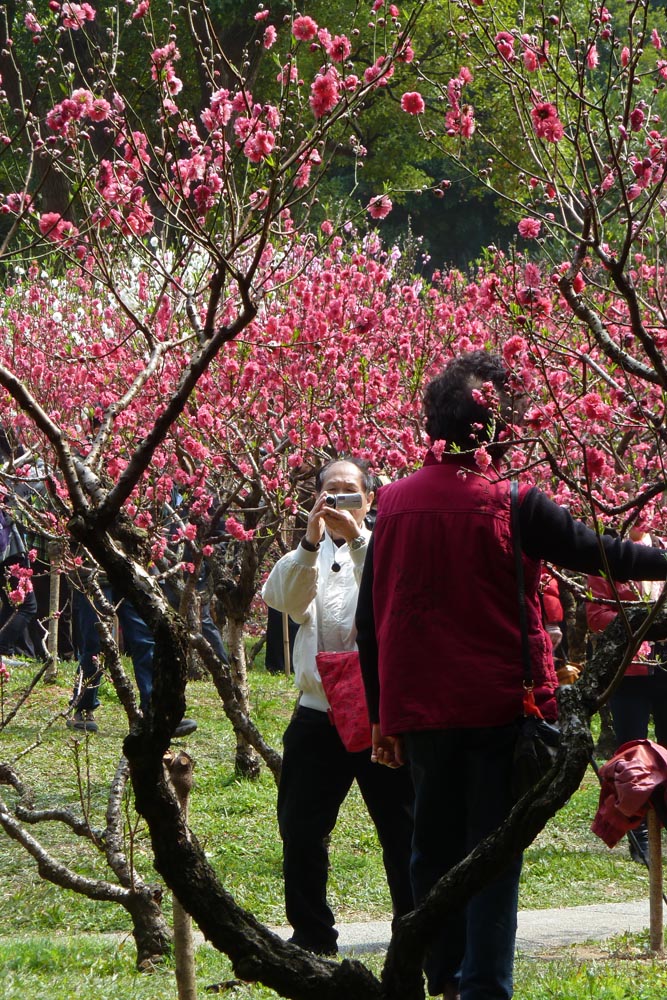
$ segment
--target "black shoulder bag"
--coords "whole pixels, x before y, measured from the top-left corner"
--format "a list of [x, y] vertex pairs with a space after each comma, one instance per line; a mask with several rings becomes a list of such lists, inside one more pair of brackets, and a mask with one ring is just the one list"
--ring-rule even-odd
[[523, 716], [520, 721], [514, 756], [512, 782], [512, 791], [517, 799], [527, 793], [554, 765], [559, 747], [560, 733], [558, 725], [545, 720], [535, 702], [533, 694], [534, 685], [530, 658], [525, 597], [525, 586], [520, 538], [518, 483], [513, 479], [510, 484], [510, 499], [511, 525], [517, 582], [521, 631], [523, 674]]

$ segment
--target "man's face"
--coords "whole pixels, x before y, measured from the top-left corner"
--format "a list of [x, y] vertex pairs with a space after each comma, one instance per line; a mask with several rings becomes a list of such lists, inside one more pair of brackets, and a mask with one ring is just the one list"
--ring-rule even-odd
[[361, 470], [351, 462], [341, 461], [330, 466], [325, 473], [322, 482], [322, 491], [329, 494], [360, 493], [362, 497], [362, 507], [348, 512], [361, 527], [373, 500], [374, 494], [365, 492], [363, 485], [363, 479]]

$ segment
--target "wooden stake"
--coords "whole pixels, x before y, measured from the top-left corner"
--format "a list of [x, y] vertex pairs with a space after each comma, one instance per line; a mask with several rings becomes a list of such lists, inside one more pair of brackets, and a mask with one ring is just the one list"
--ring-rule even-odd
[[[179, 1000], [197, 1000], [196, 982], [194, 937], [191, 917], [183, 908], [175, 897], [173, 897], [174, 952], [175, 964], [175, 974]], [[193, 760], [186, 752], [168, 750], [164, 757], [164, 763], [177, 797], [185, 823], [188, 819], [189, 796], [193, 781]]]
[[49, 543], [50, 569], [50, 579], [48, 632], [47, 647], [55, 669], [57, 668], [58, 656], [59, 610], [61, 577], [59, 572], [62, 558], [62, 549], [60, 543]]
[[663, 884], [662, 859], [661, 826], [656, 813], [653, 807], [649, 807], [647, 816], [648, 822], [649, 868], [650, 906], [650, 950], [655, 953], [662, 953], [664, 945], [663, 924]]

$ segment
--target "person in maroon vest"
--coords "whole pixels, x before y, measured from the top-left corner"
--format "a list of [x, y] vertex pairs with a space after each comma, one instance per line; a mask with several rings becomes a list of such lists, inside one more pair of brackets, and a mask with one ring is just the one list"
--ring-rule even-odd
[[[518, 594], [510, 521], [510, 481], [501, 471], [502, 457], [509, 445], [511, 424], [516, 423], [526, 403], [512, 391], [503, 358], [481, 350], [457, 357], [425, 389], [426, 430], [433, 444], [420, 471], [380, 489], [375, 530], [367, 554], [357, 607], [357, 639], [373, 731], [373, 758], [391, 767], [409, 760], [416, 794], [411, 876], [417, 904], [440, 878], [507, 818], [513, 804], [511, 789], [512, 757], [522, 710], [523, 679]], [[599, 536], [536, 488], [519, 488], [519, 517], [529, 642], [536, 701], [545, 718], [553, 720], [557, 714], [552, 645], [544, 625], [539, 590], [542, 560], [583, 573], [601, 573], [606, 562], [615, 579], [666, 579], [667, 562], [660, 550]], [[445, 1000], [506, 1000], [513, 995], [513, 966], [521, 856], [517, 856], [505, 871], [472, 898], [465, 908], [447, 914], [429, 942], [425, 965], [430, 995], [442, 994]]]

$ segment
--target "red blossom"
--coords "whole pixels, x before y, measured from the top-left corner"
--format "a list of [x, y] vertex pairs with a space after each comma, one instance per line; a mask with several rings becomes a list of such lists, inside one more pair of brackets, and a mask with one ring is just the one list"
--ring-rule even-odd
[[310, 105], [316, 118], [320, 118], [333, 109], [340, 99], [340, 78], [336, 70], [331, 68], [324, 73], [318, 74], [311, 85]]
[[84, 25], [86, 21], [95, 21], [96, 13], [89, 3], [80, 4], [71, 2], [66, 2], [62, 4], [61, 10], [63, 21], [63, 26], [71, 30], [78, 30]]
[[531, 111], [531, 116], [535, 132], [537, 136], [551, 142], [557, 142], [564, 136], [564, 128], [559, 118], [557, 109], [554, 104], [547, 102], [537, 102]]
[[389, 197], [385, 195], [381, 195], [372, 197], [367, 207], [367, 210], [370, 216], [375, 219], [383, 219], [391, 212], [393, 205]]
[[344, 35], [336, 35], [326, 47], [327, 53], [333, 62], [342, 62], [350, 57], [351, 51], [351, 44], [348, 38]]
[[318, 29], [317, 23], [310, 16], [298, 16], [294, 21], [292, 27], [292, 32], [295, 38], [299, 41], [310, 41], [316, 36]]
[[418, 115], [423, 113], [425, 109], [425, 103], [421, 94], [417, 92], [407, 92], [402, 95], [401, 102], [401, 107], [404, 112], [413, 115]]
[[388, 61], [387, 57], [382, 56], [377, 59], [375, 63], [364, 71], [364, 81], [367, 83], [375, 83], [376, 86], [387, 86], [391, 77], [394, 75], [394, 65]]
[[523, 238], [530, 239], [535, 239], [540, 235], [541, 227], [541, 221], [533, 218], [524, 218], [518, 222], [518, 232]]
[[496, 34], [494, 41], [498, 52], [501, 57], [508, 62], [513, 61], [516, 57], [514, 45], [516, 41], [515, 37], [507, 31], [502, 31]]

